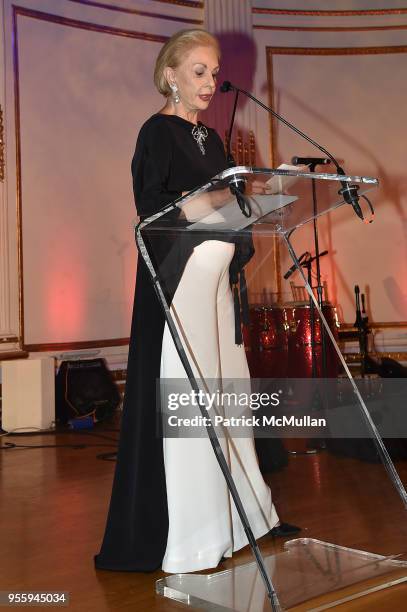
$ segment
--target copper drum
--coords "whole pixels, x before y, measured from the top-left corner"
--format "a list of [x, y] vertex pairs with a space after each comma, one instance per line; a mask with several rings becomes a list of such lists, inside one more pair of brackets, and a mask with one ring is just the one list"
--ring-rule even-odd
[[[308, 302], [299, 302], [291, 305], [286, 305], [286, 316], [289, 328], [288, 335], [288, 378], [312, 378], [311, 318], [311, 310]], [[322, 349], [321, 336], [323, 327], [318, 312], [314, 310], [315, 319], [314, 329], [316, 377], [323, 377]], [[326, 362], [327, 366], [325, 376], [329, 378], [338, 376], [339, 370], [339, 363], [337, 354], [327, 333], [325, 333]], [[284, 439], [284, 445], [291, 454], [305, 454], [317, 452], [310, 445], [310, 441], [305, 438]], [[336, 310], [332, 304], [325, 302], [322, 309], [324, 316], [336, 340], [338, 339], [338, 329], [339, 325]], [[309, 404], [311, 409], [314, 399], [311, 395], [306, 398], [306, 393], [301, 396], [305, 406]]]
[[250, 328], [245, 330], [245, 341], [250, 372], [252, 378], [286, 378], [288, 370], [288, 326], [285, 309], [277, 305], [275, 306], [254, 306], [250, 308]]
[[[309, 303], [299, 303], [286, 308], [286, 317], [289, 325], [288, 340], [288, 354], [289, 358], [288, 377], [293, 378], [308, 378], [312, 376], [311, 318], [311, 311]], [[314, 328], [316, 377], [323, 377], [322, 349], [321, 336], [323, 327], [318, 312], [314, 309], [315, 319]], [[327, 333], [325, 331], [326, 367], [325, 377], [334, 378], [338, 376], [339, 370], [339, 363], [336, 351]], [[336, 340], [338, 339], [338, 328], [339, 324], [335, 307], [331, 303], [325, 302], [322, 309], [324, 316]]]

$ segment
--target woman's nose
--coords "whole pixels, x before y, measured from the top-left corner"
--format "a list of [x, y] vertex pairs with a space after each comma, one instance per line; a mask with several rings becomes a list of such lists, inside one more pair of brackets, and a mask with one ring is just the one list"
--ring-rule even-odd
[[217, 88], [216, 87], [216, 77], [215, 77], [212, 75], [211, 74], [208, 78], [208, 85], [213, 89]]

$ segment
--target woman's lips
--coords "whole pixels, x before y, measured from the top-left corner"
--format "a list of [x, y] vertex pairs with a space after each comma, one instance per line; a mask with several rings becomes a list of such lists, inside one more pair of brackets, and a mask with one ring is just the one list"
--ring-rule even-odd
[[199, 95], [200, 99], [204, 101], [209, 101], [211, 99], [212, 95], [210, 94], [207, 94], [203, 95]]

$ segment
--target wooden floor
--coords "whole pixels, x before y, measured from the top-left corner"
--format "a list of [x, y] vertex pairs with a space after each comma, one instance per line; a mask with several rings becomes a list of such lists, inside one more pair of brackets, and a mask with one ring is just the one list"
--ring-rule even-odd
[[[116, 447], [118, 421], [100, 425], [92, 433], [65, 432], [1, 437], [0, 523], [1, 527], [0, 590], [70, 591], [70, 610], [103, 611], [187, 610], [182, 604], [173, 603], [154, 594], [155, 581], [164, 573], [143, 574], [94, 570], [93, 555], [98, 552], [104, 528], [115, 462], [98, 459], [98, 454], [113, 452]], [[309, 537], [383, 554], [405, 553], [407, 549], [407, 530], [404, 510], [382, 467], [348, 458], [336, 457], [325, 450], [316, 455], [291, 457], [287, 468], [266, 476], [278, 511], [283, 520], [303, 526], [302, 537]], [[340, 606], [336, 610], [407, 611], [407, 586], [401, 585]], [[252, 560], [251, 552], [245, 548], [219, 567], [224, 569]], [[273, 554], [282, 550], [283, 542], [264, 538], [260, 540], [262, 552]], [[403, 480], [407, 484], [407, 462], [398, 462], [397, 467]], [[3, 448], [10, 443], [21, 445], [51, 445], [47, 448]]]

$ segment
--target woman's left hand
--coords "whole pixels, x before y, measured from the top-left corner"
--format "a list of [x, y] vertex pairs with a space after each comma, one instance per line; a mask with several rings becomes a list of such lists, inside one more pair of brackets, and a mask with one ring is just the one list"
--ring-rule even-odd
[[250, 182], [250, 189], [252, 194], [271, 194], [272, 192], [271, 188], [265, 181], [257, 180], [256, 179]]

